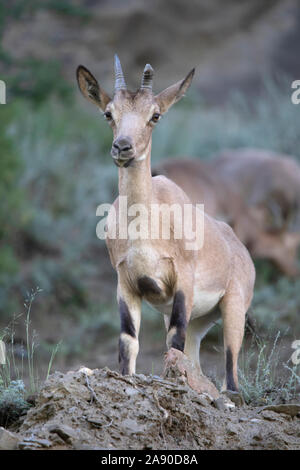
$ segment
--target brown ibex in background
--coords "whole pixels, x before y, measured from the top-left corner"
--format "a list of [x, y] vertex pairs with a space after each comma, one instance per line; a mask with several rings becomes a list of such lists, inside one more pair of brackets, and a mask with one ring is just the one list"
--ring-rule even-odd
[[211, 165], [216, 175], [220, 177], [223, 183], [228, 185], [241, 196], [256, 223], [258, 231], [258, 236], [255, 240], [255, 225], [249, 224], [240, 229], [241, 240], [248, 244], [254, 257], [268, 258], [274, 262], [282, 272], [292, 277], [300, 275], [297, 260], [300, 241], [300, 167], [295, 158], [266, 150], [254, 149], [246, 149], [226, 150], [216, 155], [211, 161]]
[[[230, 224], [239, 238], [248, 248], [251, 254], [255, 258], [269, 259], [285, 274], [292, 277], [299, 275], [297, 263], [297, 252], [300, 242], [299, 224], [300, 208], [300, 168], [296, 161], [289, 157], [258, 149], [225, 150], [210, 160], [190, 159], [169, 159], [156, 166], [153, 171], [154, 175], [162, 174], [171, 179], [184, 190], [194, 203], [203, 202], [205, 209], [209, 214]], [[290, 227], [294, 221], [294, 227]]]
[[119, 197], [114, 203], [107, 218], [107, 236], [106, 241], [112, 264], [118, 274], [118, 286], [117, 290], [121, 324], [119, 344], [119, 356], [122, 374], [134, 374], [139, 346], [138, 338], [141, 318], [141, 303], [143, 298], [164, 314], [168, 347], [184, 351], [201, 372], [199, 354], [201, 340], [217, 319], [222, 315], [224, 331], [225, 365], [225, 389], [238, 391], [237, 362], [244, 332], [245, 316], [252, 299], [255, 276], [254, 266], [248, 252], [227, 224], [215, 220], [202, 212], [204, 237], [203, 246], [199, 243], [194, 250], [186, 249], [187, 237], [175, 238], [174, 231], [177, 216], [172, 212], [170, 238], [165, 240], [162, 234], [163, 221], [161, 213], [159, 219], [159, 237], [149, 239], [114, 236], [124, 229], [118, 221], [124, 218], [127, 229], [132, 218], [122, 211], [121, 196], [126, 196], [129, 208], [136, 204], [142, 205], [151, 220], [154, 209], [163, 205], [170, 207], [176, 204], [181, 208], [188, 204], [192, 209], [192, 222], [194, 227], [200, 209], [192, 205], [190, 200], [180, 187], [163, 176], [151, 177], [151, 144], [153, 128], [165, 112], [184, 95], [191, 83], [194, 73], [194, 69], [182, 80], [155, 96], [152, 91], [153, 68], [147, 64], [144, 70], [140, 88], [135, 92], [128, 92], [119, 60], [115, 56], [115, 88], [113, 99], [100, 87], [91, 73], [83, 66], [78, 67], [77, 76], [80, 89], [84, 96], [101, 109], [113, 132], [113, 141], [111, 153], [114, 162], [119, 168]]

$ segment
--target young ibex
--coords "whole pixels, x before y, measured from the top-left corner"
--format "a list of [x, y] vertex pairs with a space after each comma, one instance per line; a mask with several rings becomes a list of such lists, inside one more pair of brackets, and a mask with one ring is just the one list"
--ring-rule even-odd
[[[252, 299], [255, 274], [253, 263], [247, 251], [228, 225], [204, 214], [204, 243], [193, 250], [187, 248], [185, 235], [177, 239], [174, 235], [175, 215], [172, 215], [170, 239], [166, 239], [160, 234], [158, 238], [141, 239], [114, 237], [117, 223], [117, 234], [121, 228], [119, 221], [123, 217], [120, 197], [115, 201], [107, 219], [107, 244], [112, 264], [118, 275], [117, 293], [121, 320], [121, 330], [119, 342], [119, 357], [122, 374], [134, 374], [139, 346], [138, 338], [140, 326], [142, 298], [146, 300], [164, 314], [168, 347], [183, 351], [201, 371], [199, 353], [201, 339], [222, 314], [224, 329], [225, 365], [225, 376], [224, 389], [238, 391], [237, 362], [244, 332], [245, 315]], [[115, 88], [113, 99], [100, 87], [91, 73], [83, 66], [78, 67], [77, 76], [80, 89], [84, 96], [100, 108], [113, 131], [113, 141], [111, 153], [114, 162], [119, 168], [119, 196], [127, 196], [128, 208], [134, 204], [143, 205], [150, 217], [154, 208], [164, 204], [170, 207], [175, 203], [183, 208], [186, 204], [192, 207], [192, 223], [194, 224], [198, 209], [190, 201], [184, 192], [173, 182], [162, 176], [152, 178], [150, 163], [152, 130], [163, 114], [184, 95], [191, 83], [194, 73], [194, 69], [182, 80], [155, 96], [152, 91], [153, 70], [148, 63], [145, 67], [140, 88], [135, 92], [128, 92], [119, 59], [115, 56]], [[126, 215], [126, 225], [132, 220]], [[159, 222], [161, 230], [163, 221], [161, 216]], [[116, 223], [113, 214], [114, 210], [117, 214]]]

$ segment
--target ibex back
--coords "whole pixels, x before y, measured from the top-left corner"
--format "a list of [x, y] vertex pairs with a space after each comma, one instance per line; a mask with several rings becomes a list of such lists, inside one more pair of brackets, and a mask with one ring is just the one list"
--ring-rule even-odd
[[[174, 182], [162, 176], [152, 178], [150, 165], [152, 130], [163, 114], [184, 95], [191, 83], [194, 73], [194, 69], [182, 80], [155, 96], [152, 91], [153, 68], [147, 64], [144, 70], [140, 88], [135, 92], [128, 92], [119, 60], [116, 55], [115, 60], [115, 89], [113, 99], [100, 87], [91, 73], [84, 66], [79, 66], [77, 72], [79, 86], [84, 96], [100, 108], [113, 131], [113, 141], [111, 153], [114, 162], [119, 168], [119, 196], [107, 218], [107, 236], [106, 241], [112, 264], [118, 275], [117, 293], [121, 320], [121, 330], [119, 342], [119, 357], [122, 374], [134, 374], [139, 346], [138, 338], [141, 318], [141, 305], [143, 298], [164, 314], [167, 336], [167, 346], [182, 350], [197, 365], [201, 374], [199, 349], [202, 338], [221, 315], [223, 319], [225, 356], [225, 376], [224, 389], [238, 391], [237, 362], [244, 332], [245, 315], [252, 299], [255, 274], [253, 263], [247, 251], [228, 225], [203, 214], [204, 242], [192, 250], [186, 248], [188, 240], [184, 233], [180, 239], [174, 236], [177, 215], [172, 212], [170, 238], [162, 237], [163, 216], [159, 218], [159, 237], [137, 238], [132, 237], [124, 238], [117, 235], [120, 229], [119, 220], [124, 220], [124, 214], [120, 214], [121, 209], [120, 196], [126, 196], [129, 208], [137, 204], [145, 209], [147, 221], [151, 225], [153, 209], [163, 205], [184, 207], [191, 204], [190, 199]], [[194, 228], [199, 209], [192, 205], [192, 224]], [[133, 218], [125, 214], [125, 224], [129, 225]]]
[[300, 243], [299, 223], [300, 215], [300, 168], [296, 161], [286, 156], [275, 154], [269, 151], [256, 149], [237, 149], [223, 151], [210, 160], [184, 158], [180, 159], [168, 158], [152, 169], [152, 175], [163, 175], [169, 178], [183, 189], [195, 205], [198, 201], [204, 203], [206, 212], [210, 215], [229, 224], [242, 242], [248, 249], [253, 259], [266, 259], [270, 261], [284, 274], [291, 277], [299, 276], [298, 259], [298, 251]]

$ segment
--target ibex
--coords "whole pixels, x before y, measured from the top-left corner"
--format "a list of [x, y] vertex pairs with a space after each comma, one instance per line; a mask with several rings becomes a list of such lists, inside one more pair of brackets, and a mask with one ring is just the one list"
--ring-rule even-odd
[[228, 222], [238, 237], [249, 250], [253, 258], [270, 260], [286, 275], [291, 277], [299, 275], [297, 264], [297, 252], [300, 242], [299, 227], [294, 227], [293, 232], [289, 226], [291, 219], [299, 219], [300, 199], [300, 169], [296, 162], [288, 157], [283, 157], [270, 152], [256, 149], [240, 149], [223, 151], [210, 160], [192, 159], [188, 158], [176, 159], [169, 158], [158, 165], [152, 171], [153, 175], [164, 175], [181, 187], [195, 204], [200, 202], [204, 203], [206, 212], [216, 218]]
[[[176, 215], [172, 215], [170, 240], [160, 236], [156, 238], [138, 239], [115, 237], [115, 233], [120, 234], [120, 226], [121, 196], [127, 197], [129, 207], [135, 204], [142, 205], [151, 216], [153, 209], [167, 204], [170, 208], [175, 202], [180, 207], [187, 205], [192, 206], [193, 224], [199, 210], [193, 205], [185, 193], [172, 181], [162, 176], [152, 178], [150, 165], [152, 132], [163, 114], [184, 95], [191, 83], [194, 73], [194, 68], [185, 78], [156, 95], [152, 92], [153, 70], [149, 63], [145, 66], [140, 87], [136, 92], [130, 92], [127, 88], [119, 59], [115, 55], [115, 83], [113, 99], [101, 88], [92, 74], [83, 66], [78, 66], [77, 75], [79, 87], [83, 95], [101, 109], [113, 132], [111, 155], [114, 162], [119, 168], [119, 195], [107, 217], [107, 236], [106, 241], [112, 264], [118, 275], [117, 295], [121, 322], [121, 330], [119, 340], [119, 361], [122, 374], [134, 375], [139, 347], [138, 339], [141, 317], [141, 305], [143, 298], [164, 314], [167, 333], [167, 346], [184, 352], [196, 366], [201, 374], [199, 351], [201, 340], [218, 318], [222, 315], [224, 328], [225, 370], [224, 389], [238, 391], [237, 363], [244, 332], [245, 315], [252, 299], [255, 276], [254, 266], [248, 252], [227, 224], [219, 222], [204, 213], [204, 244], [193, 250], [187, 248], [185, 235], [178, 239], [173, 236]], [[127, 215], [125, 226], [132, 220]], [[160, 216], [160, 229], [163, 222]], [[114, 216], [117, 212], [116, 224]]]
[[241, 240], [248, 245], [252, 255], [256, 258], [268, 258], [275, 263], [283, 273], [291, 277], [299, 275], [298, 260], [297, 254], [300, 242], [300, 168], [296, 160], [289, 156], [262, 149], [248, 148], [231, 150], [225, 150], [214, 156], [210, 163], [213, 172], [223, 183], [232, 187], [242, 198], [254, 222], [239, 228]]

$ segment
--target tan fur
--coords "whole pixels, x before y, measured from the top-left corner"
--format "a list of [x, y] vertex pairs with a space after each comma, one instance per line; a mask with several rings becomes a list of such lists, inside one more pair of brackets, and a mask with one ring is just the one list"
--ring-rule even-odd
[[[277, 155], [270, 152], [253, 149], [242, 149], [233, 151], [225, 151], [215, 156], [214, 160], [206, 161], [191, 159], [169, 159], [157, 166], [154, 170], [154, 174], [162, 174], [170, 178], [184, 190], [194, 203], [203, 202], [205, 207], [205, 211], [211, 215], [227, 222], [232, 226], [237, 236], [248, 248], [254, 258], [270, 259], [285, 274], [292, 277], [300, 274], [297, 265], [297, 252], [300, 241], [299, 226], [291, 232], [287, 224], [289, 217], [294, 216], [300, 205], [300, 169], [296, 162], [288, 157]], [[276, 226], [273, 219], [276, 215]]]
[[[291, 277], [299, 275], [299, 269], [297, 265], [297, 254], [300, 242], [300, 167], [294, 158], [266, 150], [254, 149], [238, 149], [236, 150], [226, 150], [215, 156], [211, 163], [212, 169], [224, 184], [230, 185], [241, 196], [252, 217], [252, 221], [244, 226], [240, 225], [241, 239], [250, 246], [253, 256], [259, 258], [268, 258], [274, 262], [282, 272]], [[255, 231], [260, 234], [255, 236]]]
[[[196, 250], [186, 250], [186, 238], [175, 239], [173, 234], [170, 240], [159, 239], [137, 240], [113, 238], [115, 228], [113, 215], [111, 210], [107, 220], [108, 231], [106, 240], [112, 264], [118, 275], [118, 297], [125, 301], [134, 322], [137, 339], [140, 325], [140, 306], [142, 298], [152, 304], [165, 315], [165, 321], [168, 332], [168, 342], [170, 346], [179, 327], [169, 328], [173, 301], [178, 292], [184, 295], [184, 308], [186, 312], [187, 329], [186, 352], [194, 363], [199, 365], [199, 350], [201, 339], [215, 320], [223, 315], [225, 350], [230, 349], [232, 357], [234, 387], [238, 388], [237, 369], [237, 360], [244, 332], [245, 315], [252, 299], [255, 274], [254, 267], [248, 252], [227, 224], [219, 222], [208, 215], [204, 214], [204, 244]], [[139, 203], [144, 204], [150, 216], [153, 204], [178, 204], [182, 208], [191, 201], [182, 189], [173, 182], [163, 176], [151, 177], [151, 141], [153, 125], [149, 118], [153, 112], [163, 113], [183, 95], [191, 82], [193, 72], [185, 79], [156, 96], [149, 90], [132, 94], [126, 90], [118, 91], [111, 102], [106, 107], [113, 115], [113, 122], [110, 123], [114, 134], [114, 142], [122, 136], [126, 136], [132, 143], [132, 149], [123, 157], [118, 155], [119, 175], [119, 195], [128, 197], [128, 205]], [[139, 292], [139, 280], [144, 276], [150, 278], [160, 290], [159, 293], [149, 291], [143, 295]], [[134, 365], [137, 348], [126, 346], [131, 354], [129, 373], [135, 373]], [[113, 204], [119, 216], [121, 206], [119, 197]], [[196, 222], [197, 208], [193, 206], [193, 227]], [[176, 214], [171, 217], [171, 224], [174, 229]], [[124, 161], [132, 161], [128, 168], [124, 167]], [[130, 224], [130, 216], [126, 223]]]

